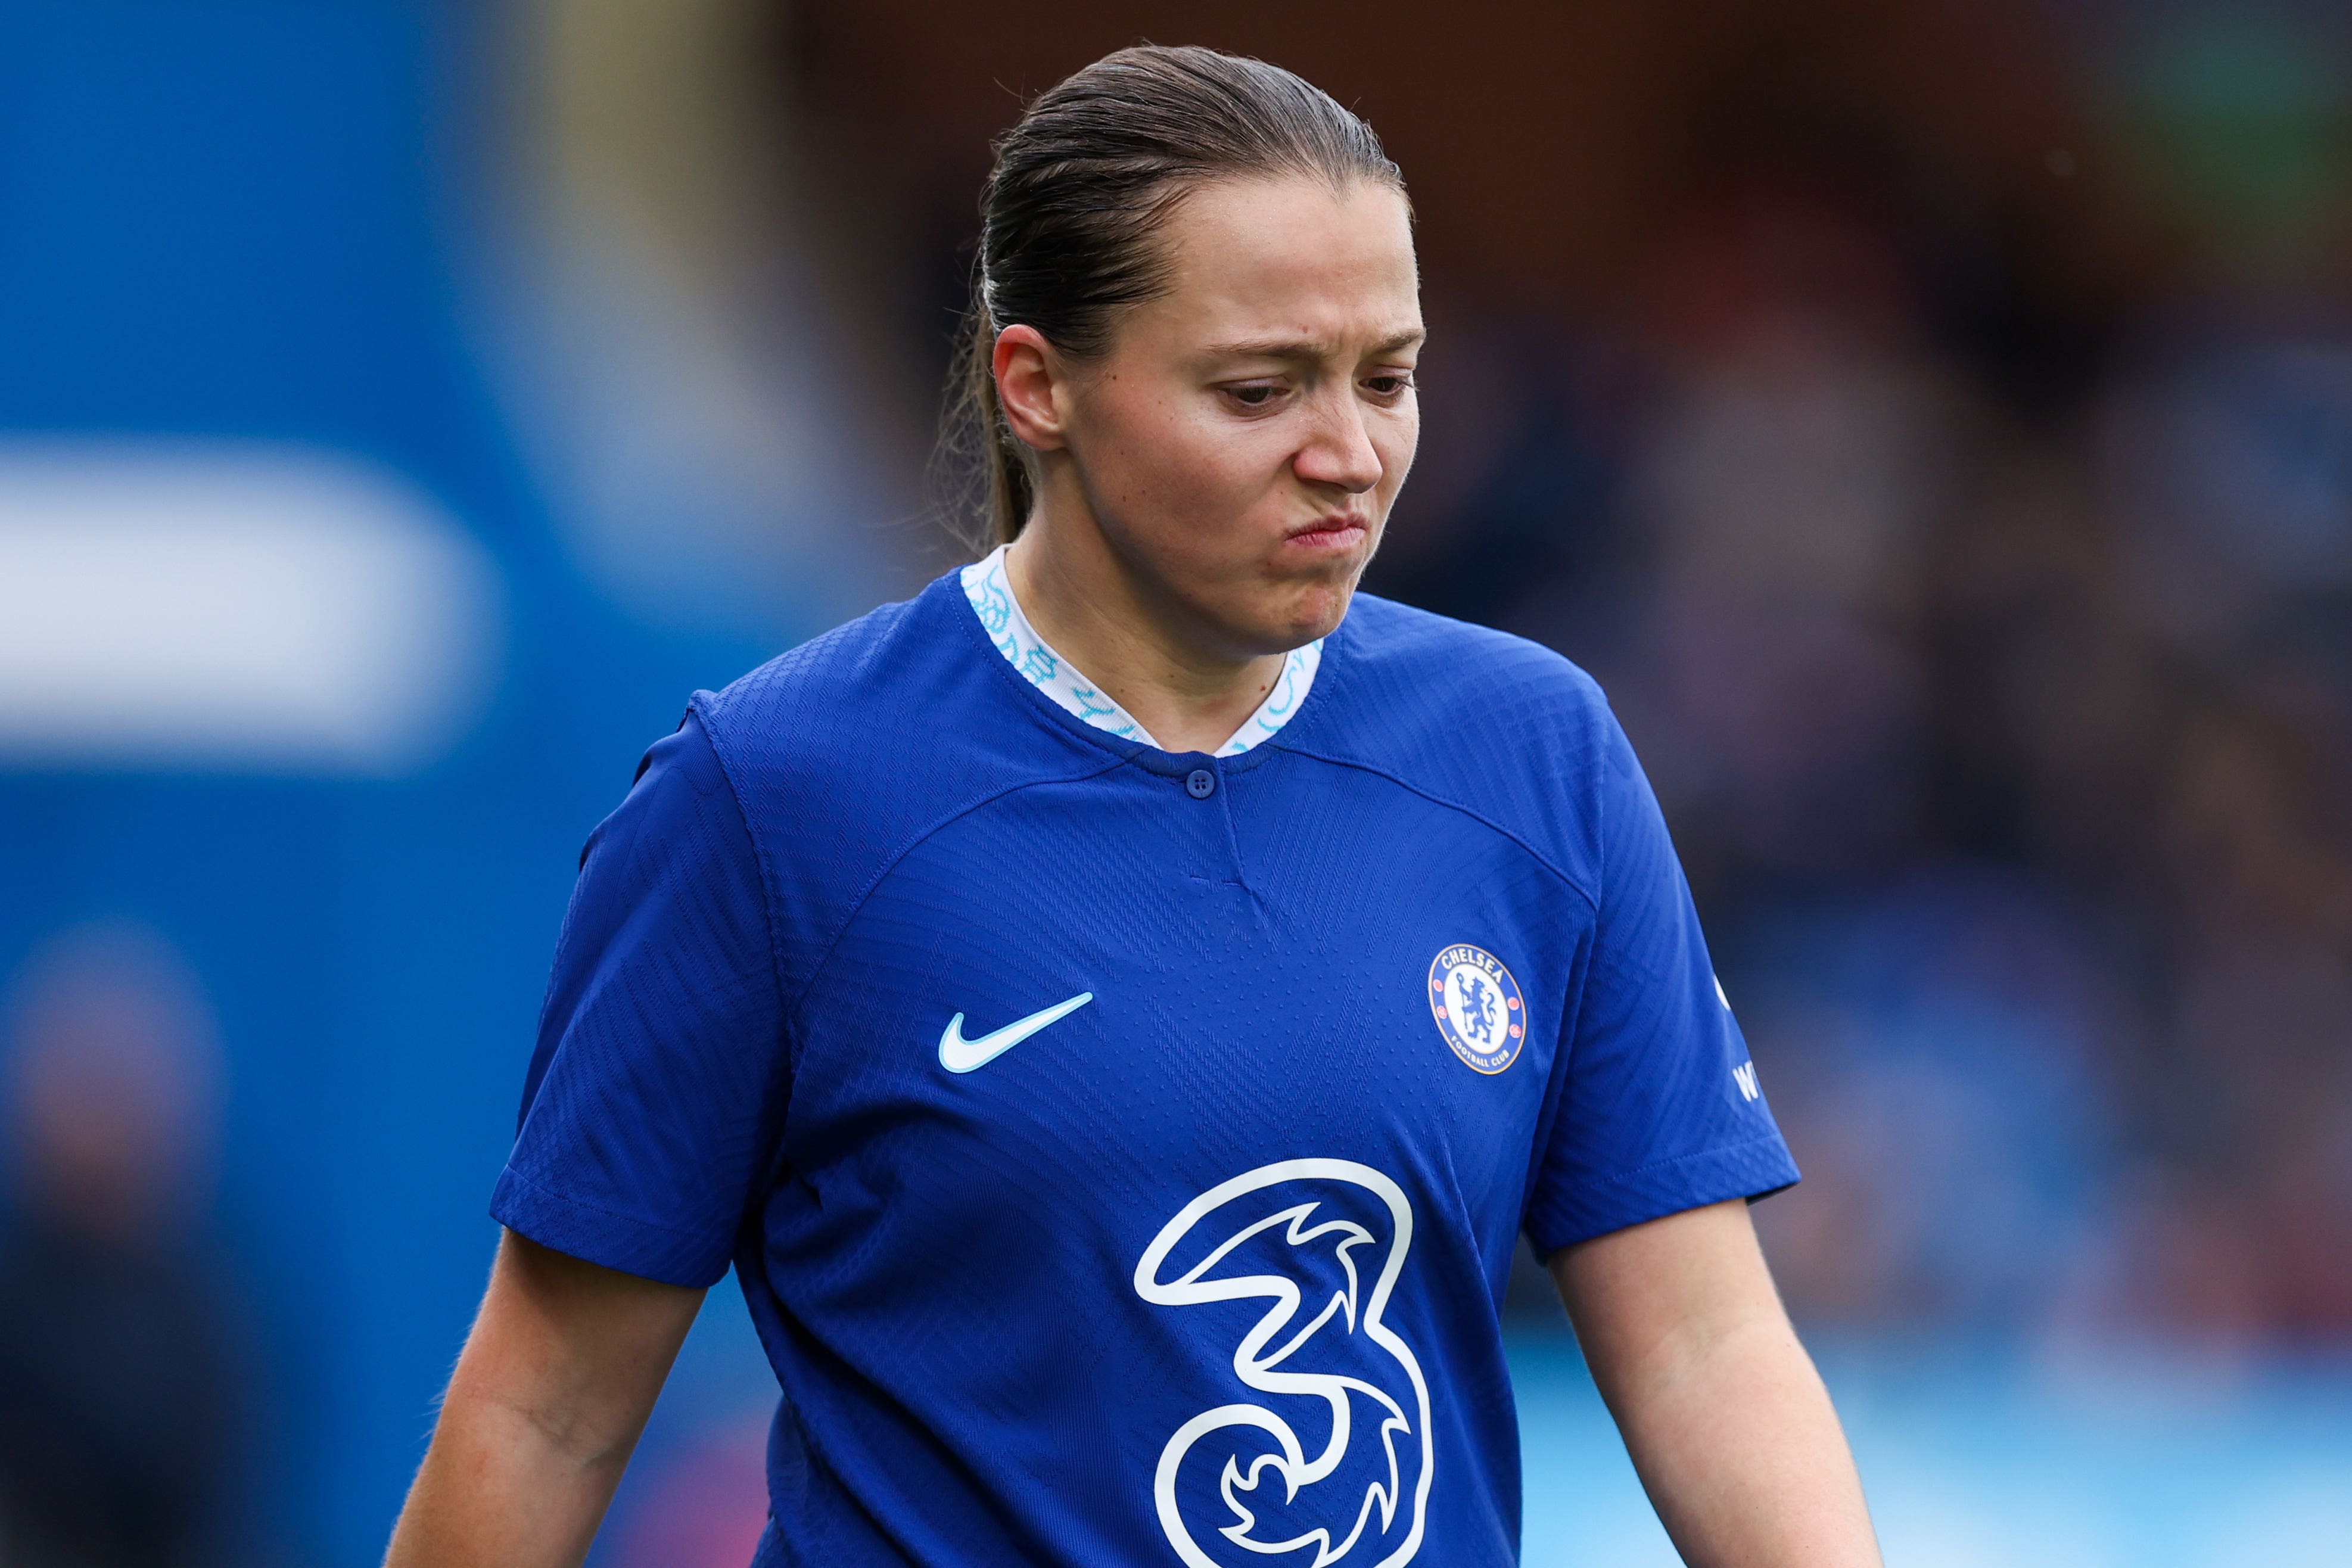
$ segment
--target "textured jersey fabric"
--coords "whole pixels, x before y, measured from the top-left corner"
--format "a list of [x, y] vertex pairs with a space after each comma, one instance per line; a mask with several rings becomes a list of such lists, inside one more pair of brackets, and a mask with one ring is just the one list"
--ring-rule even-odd
[[[1028, 619], [1011, 584], [1005, 563], [1009, 543], [961, 570], [960, 580], [967, 599], [993, 644], [1011, 666], [1066, 711], [1108, 734], [1158, 747], [1160, 742], [1118, 703], [1044, 640]], [[1240, 755], [1282, 730], [1310, 691], [1320, 663], [1322, 641], [1318, 639], [1287, 653], [1282, 672], [1262, 702], [1215, 753], [1218, 757]]]
[[553, 1248], [658, 1280], [708, 1287], [733, 1263], [784, 1393], [770, 1444], [772, 1510], [760, 1566], [1500, 1565], [1517, 1561], [1520, 1462], [1497, 1312], [1519, 1230], [1542, 1250], [1797, 1179], [1718, 988], [1657, 805], [1601, 694], [1580, 670], [1538, 646], [1360, 595], [1325, 647], [1316, 688], [1286, 728], [1241, 756], [1171, 755], [1080, 722], [999, 658], [954, 573], [694, 702], [592, 842], [561, 941], [517, 1143], [492, 1205], [500, 1222]]

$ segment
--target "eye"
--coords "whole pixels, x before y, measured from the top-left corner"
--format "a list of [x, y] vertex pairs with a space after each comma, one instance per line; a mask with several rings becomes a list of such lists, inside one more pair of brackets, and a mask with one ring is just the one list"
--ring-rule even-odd
[[1375, 396], [1387, 400], [1396, 399], [1417, 384], [1412, 372], [1390, 372], [1366, 378], [1363, 384]]
[[1226, 396], [1244, 407], [1254, 409], [1270, 406], [1285, 390], [1278, 383], [1253, 382], [1227, 385], [1220, 389]]

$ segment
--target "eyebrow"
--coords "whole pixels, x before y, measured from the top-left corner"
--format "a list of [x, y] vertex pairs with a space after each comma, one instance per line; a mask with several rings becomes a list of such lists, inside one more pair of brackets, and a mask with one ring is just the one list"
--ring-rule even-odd
[[[1296, 361], [1323, 357], [1325, 345], [1299, 339], [1262, 339], [1212, 344], [1205, 352], [1206, 356], [1221, 358], [1264, 358]], [[1400, 331], [1372, 346], [1372, 354], [1393, 353], [1425, 340], [1426, 329], [1414, 328]]]

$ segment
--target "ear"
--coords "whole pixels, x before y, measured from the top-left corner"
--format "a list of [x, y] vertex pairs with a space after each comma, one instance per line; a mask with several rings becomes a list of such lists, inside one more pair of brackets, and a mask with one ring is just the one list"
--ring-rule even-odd
[[1065, 418], [1067, 375], [1062, 358], [1034, 327], [1018, 324], [1004, 328], [997, 336], [992, 350], [992, 371], [1000, 406], [1013, 435], [1034, 451], [1055, 450], [1066, 446]]

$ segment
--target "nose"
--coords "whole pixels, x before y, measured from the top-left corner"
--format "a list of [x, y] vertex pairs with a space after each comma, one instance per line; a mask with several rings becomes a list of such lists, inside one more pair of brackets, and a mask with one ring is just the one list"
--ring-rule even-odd
[[1325, 399], [1307, 440], [1292, 459], [1297, 477], [1311, 484], [1336, 488], [1351, 494], [1361, 494], [1376, 486], [1384, 471], [1381, 458], [1370, 437], [1362, 405], [1350, 386], [1334, 389], [1339, 395]]

